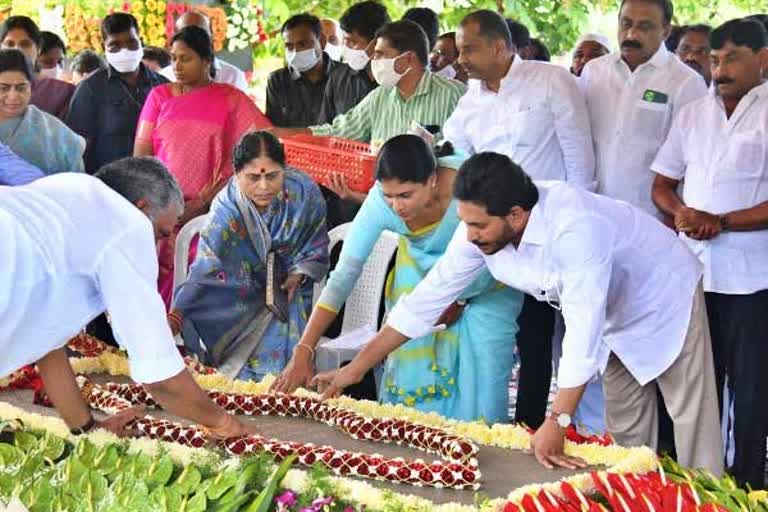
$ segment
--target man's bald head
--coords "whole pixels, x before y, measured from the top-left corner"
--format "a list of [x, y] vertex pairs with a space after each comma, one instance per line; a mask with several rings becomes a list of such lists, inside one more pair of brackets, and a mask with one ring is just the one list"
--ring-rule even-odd
[[206, 31], [209, 35], [211, 34], [210, 19], [204, 14], [198, 11], [192, 10], [184, 13], [176, 20], [175, 28], [177, 32], [188, 26], [196, 26]]

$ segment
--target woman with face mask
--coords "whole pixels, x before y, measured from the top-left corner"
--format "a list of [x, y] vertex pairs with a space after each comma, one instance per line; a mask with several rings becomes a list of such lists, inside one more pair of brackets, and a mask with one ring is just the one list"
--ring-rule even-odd
[[[213, 49], [210, 37], [206, 31], [196, 26], [187, 26], [171, 39], [171, 53], [176, 82], [155, 87], [148, 96], [140, 115], [133, 156], [155, 156], [164, 162], [181, 186], [185, 200], [185, 210], [180, 222], [180, 226], [195, 217], [207, 212], [214, 197], [233, 173], [232, 152], [239, 139], [249, 131], [271, 126], [270, 122], [244, 93], [228, 84], [214, 83]], [[174, 235], [160, 245], [160, 290], [168, 306], [172, 293]], [[143, 55], [139, 49], [136, 57], [140, 60]]]
[[60, 37], [54, 33], [46, 31], [41, 31], [41, 46], [36, 63], [41, 77], [56, 79], [61, 79], [63, 72], [63, 61], [66, 54], [66, 48]]
[[[400, 234], [400, 240], [394, 269], [387, 279], [386, 300], [389, 308], [402, 296], [413, 290], [444, 252], [459, 222], [451, 189], [457, 169], [463, 161], [462, 156], [450, 155], [436, 160], [434, 153], [420, 137], [413, 135], [398, 135], [382, 145], [377, 162], [377, 180], [354, 220], [343, 245], [339, 261], [314, 309], [292, 359], [273, 387], [276, 391], [291, 392], [299, 386], [308, 386], [314, 374], [312, 355], [321, 337], [333, 321], [361, 274], [363, 266], [382, 232], [388, 230]], [[448, 326], [428, 336], [412, 340], [388, 356], [379, 397], [383, 402], [404, 404], [421, 410], [467, 421], [482, 418], [489, 422], [505, 422], [508, 415], [508, 381], [512, 365], [517, 328], [516, 319], [522, 304], [522, 295], [517, 291], [501, 286], [486, 272], [444, 314], [438, 323]]]
[[[181, 330], [190, 349], [223, 372], [241, 379], [259, 380], [269, 373], [280, 373], [290, 358], [304, 328], [312, 303], [313, 282], [323, 278], [328, 268], [328, 237], [325, 225], [325, 203], [319, 188], [307, 175], [286, 167], [284, 150], [277, 138], [265, 131], [247, 133], [234, 150], [234, 175], [213, 202], [207, 226], [203, 229], [197, 258], [191, 267], [189, 279], [179, 288], [169, 322], [174, 333]], [[272, 313], [265, 303], [268, 267], [267, 260], [270, 253], [274, 254], [284, 277], [278, 284], [287, 294], [287, 316], [281, 320]], [[189, 341], [201, 339], [207, 350], [202, 353], [198, 344]]]
[[28, 60], [21, 51], [14, 49], [0, 50], [0, 141], [11, 149], [15, 154], [34, 165], [47, 174], [72, 171], [84, 172], [83, 154], [85, 150], [85, 141], [58, 119], [31, 104], [33, 74]]

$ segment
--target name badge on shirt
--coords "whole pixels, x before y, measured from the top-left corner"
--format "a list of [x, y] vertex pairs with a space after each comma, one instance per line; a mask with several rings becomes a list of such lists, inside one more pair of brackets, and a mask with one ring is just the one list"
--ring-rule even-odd
[[647, 89], [643, 94], [643, 100], [647, 102], [661, 104], [666, 104], [668, 101], [668, 95], [658, 91]]

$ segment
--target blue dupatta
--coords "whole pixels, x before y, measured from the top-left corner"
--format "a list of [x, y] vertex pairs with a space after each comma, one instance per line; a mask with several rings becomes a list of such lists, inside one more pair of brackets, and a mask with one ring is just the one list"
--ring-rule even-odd
[[0, 124], [0, 140], [18, 156], [37, 167], [47, 175], [62, 172], [84, 172], [84, 165], [83, 156], [86, 145], [85, 140], [69, 128], [57, 118], [39, 109], [33, 105], [29, 105], [22, 116], [5, 121]]
[[[306, 324], [312, 301], [312, 282], [324, 278], [329, 264], [328, 249], [329, 241], [325, 225], [325, 202], [318, 187], [306, 174], [286, 168], [284, 189], [265, 212], [260, 213], [239, 189], [235, 176], [213, 201], [208, 224], [201, 232], [197, 256], [191, 267], [188, 280], [178, 289], [173, 308], [182, 314], [184, 339], [189, 349], [228, 375], [256, 379], [265, 375], [282, 371]], [[284, 325], [265, 306], [266, 254], [274, 250], [281, 267], [288, 273], [301, 273], [309, 277], [295, 295], [289, 309], [289, 320]], [[205, 349], [190, 341], [200, 338]]]

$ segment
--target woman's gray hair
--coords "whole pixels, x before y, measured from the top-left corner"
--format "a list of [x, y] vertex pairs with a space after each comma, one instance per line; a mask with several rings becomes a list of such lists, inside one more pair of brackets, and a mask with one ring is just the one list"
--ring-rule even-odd
[[143, 199], [148, 202], [149, 213], [151, 217], [166, 209], [173, 203], [182, 211], [184, 206], [183, 195], [176, 180], [170, 173], [162, 162], [152, 157], [127, 157], [103, 166], [93, 175], [101, 180], [108, 186], [134, 204]]

